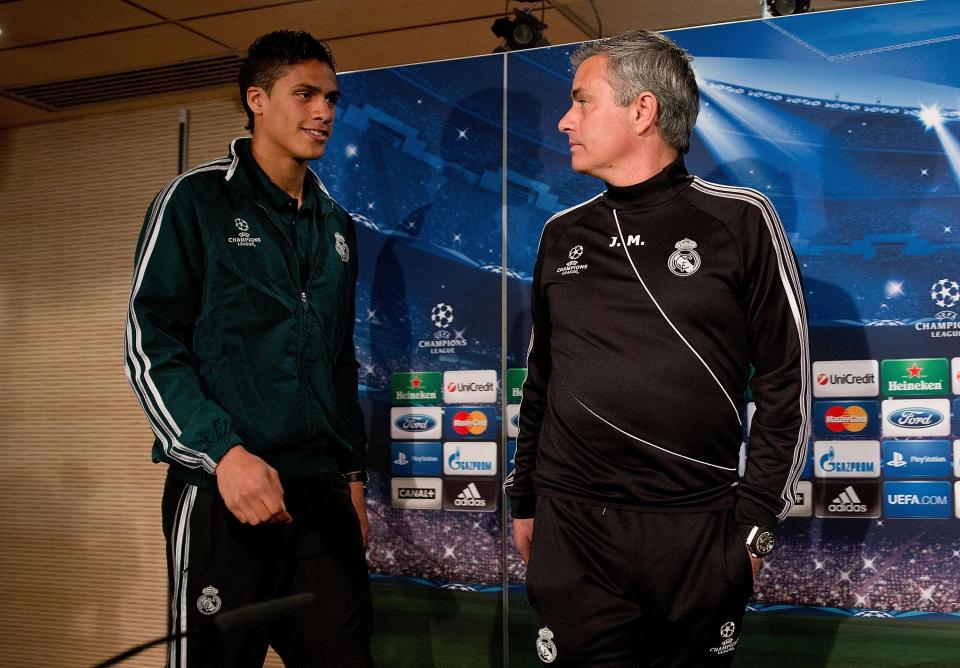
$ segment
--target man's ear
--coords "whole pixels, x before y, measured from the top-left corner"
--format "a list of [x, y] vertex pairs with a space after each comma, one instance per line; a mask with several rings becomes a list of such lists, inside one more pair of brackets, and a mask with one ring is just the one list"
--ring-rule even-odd
[[643, 134], [651, 127], [655, 126], [659, 108], [659, 104], [655, 95], [648, 91], [642, 91], [635, 99], [631, 105], [633, 112], [633, 120], [638, 135]]
[[254, 114], [259, 114], [263, 112], [263, 107], [265, 100], [268, 96], [265, 90], [257, 86], [250, 86], [246, 92], [246, 98], [247, 104]]

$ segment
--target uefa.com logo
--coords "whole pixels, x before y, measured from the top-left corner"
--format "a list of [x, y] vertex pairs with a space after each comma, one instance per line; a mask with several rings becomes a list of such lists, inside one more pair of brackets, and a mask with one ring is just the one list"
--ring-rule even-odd
[[942, 310], [936, 312], [932, 319], [928, 318], [915, 323], [914, 327], [916, 331], [927, 332], [931, 338], [954, 337], [960, 336], [960, 321], [957, 313], [954, 309], [960, 304], [960, 283], [951, 278], [940, 278], [933, 283], [930, 288], [930, 297], [934, 305]]

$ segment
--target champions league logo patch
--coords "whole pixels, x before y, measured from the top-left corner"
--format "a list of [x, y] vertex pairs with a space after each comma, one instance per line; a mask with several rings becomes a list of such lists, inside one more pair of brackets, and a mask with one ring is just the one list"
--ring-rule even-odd
[[345, 263], [349, 262], [349, 248], [342, 234], [335, 232], [335, 247], [342, 261]]
[[576, 245], [570, 249], [568, 256], [569, 260], [564, 265], [557, 268], [557, 273], [563, 276], [572, 275], [577, 275], [588, 268], [589, 264], [582, 264], [579, 262], [584, 253], [584, 249], [582, 245]]
[[536, 642], [536, 647], [538, 656], [543, 663], [553, 663], [557, 657], [558, 653], [556, 645], [553, 641], [554, 634], [548, 627], [544, 627], [539, 630]]
[[693, 249], [697, 248], [697, 243], [687, 238], [685, 238], [675, 244], [676, 251], [669, 256], [667, 263], [669, 270], [674, 274], [681, 277], [689, 276], [693, 274], [700, 268], [701, 262], [700, 255]]
[[218, 590], [212, 586], [208, 586], [202, 590], [202, 594], [197, 601], [197, 607], [200, 613], [204, 615], [212, 615], [219, 611], [223, 602], [218, 595]]
[[709, 652], [719, 655], [734, 651], [739, 640], [733, 639], [736, 629], [736, 625], [733, 621], [729, 621], [722, 625], [719, 632], [722, 639], [720, 646], [710, 648]]
[[251, 247], [256, 248], [261, 241], [261, 237], [253, 237], [249, 231], [249, 223], [243, 219], [235, 217], [234, 224], [238, 232], [237, 237], [228, 237], [228, 243], [241, 247]]

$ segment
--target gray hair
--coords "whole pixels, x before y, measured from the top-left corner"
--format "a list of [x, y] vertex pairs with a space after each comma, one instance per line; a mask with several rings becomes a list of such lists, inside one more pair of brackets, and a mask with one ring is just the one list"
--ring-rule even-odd
[[656, 124], [664, 141], [684, 154], [689, 150], [690, 136], [699, 112], [699, 91], [691, 64], [693, 58], [677, 45], [657, 32], [642, 30], [632, 30], [607, 39], [583, 43], [571, 56], [570, 61], [576, 70], [589, 57], [602, 56], [607, 59], [609, 82], [614, 90], [616, 104], [626, 107], [645, 91], [652, 93], [658, 101], [658, 112]]

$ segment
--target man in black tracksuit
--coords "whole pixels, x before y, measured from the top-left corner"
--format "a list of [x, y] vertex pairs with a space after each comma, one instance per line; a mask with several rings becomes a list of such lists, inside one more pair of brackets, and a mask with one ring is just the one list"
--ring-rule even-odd
[[[783, 228], [770, 202], [756, 191], [712, 184], [686, 174], [683, 159], [700, 104], [689, 56], [657, 33], [635, 31], [577, 50], [571, 107], [558, 126], [568, 136], [573, 169], [605, 180], [605, 192], [550, 219], [541, 236], [532, 289], [533, 331], [522, 401], [515, 473], [504, 484], [512, 503], [515, 543], [528, 564], [527, 587], [540, 627], [535, 646], [543, 662], [575, 666], [667, 666], [726, 665], [732, 660], [746, 603], [762, 556], [772, 549], [774, 524], [788, 512], [805, 457], [809, 408], [807, 330], [799, 272]], [[751, 364], [756, 371], [750, 383], [756, 405], [744, 479], [737, 475], [744, 403]]]
[[[238, 83], [254, 136], [233, 141], [228, 155], [182, 174], [165, 187], [150, 205], [139, 241], [126, 328], [126, 372], [155, 434], [153, 460], [169, 464], [162, 505], [169, 577], [171, 634], [201, 631], [169, 643], [169, 668], [203, 666], [260, 667], [271, 644], [288, 666], [370, 666], [371, 599], [364, 548], [367, 524], [363, 490], [366, 440], [358, 399], [353, 330], [357, 265], [355, 231], [350, 216], [330, 196], [306, 164], [322, 156], [331, 132], [338, 92], [330, 50], [308, 34], [282, 31], [263, 36], [251, 46]], [[249, 605], [298, 593], [314, 593], [313, 603], [292, 613], [220, 639], [213, 631], [218, 615]]]

